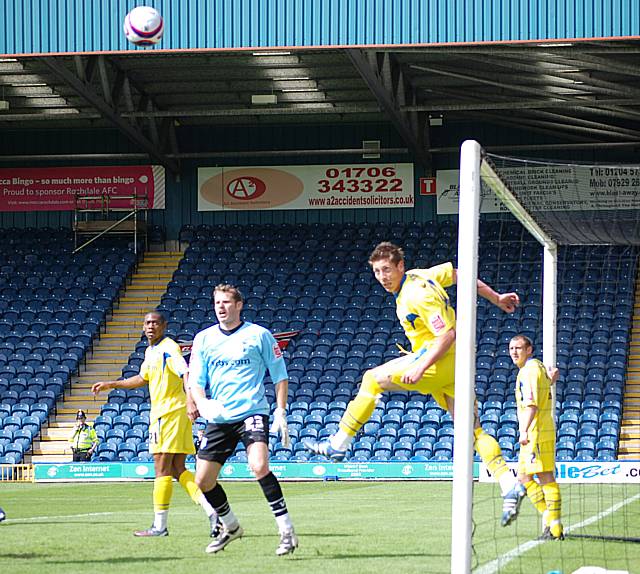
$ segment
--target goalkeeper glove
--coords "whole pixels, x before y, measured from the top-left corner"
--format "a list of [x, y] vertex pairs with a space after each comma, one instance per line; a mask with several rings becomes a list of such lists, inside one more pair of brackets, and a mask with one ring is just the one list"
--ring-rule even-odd
[[224, 415], [225, 413], [225, 409], [221, 402], [217, 400], [213, 399], [200, 399], [196, 404], [198, 410], [201, 416], [208, 420], [213, 420]]
[[273, 422], [270, 429], [270, 432], [275, 433], [279, 432], [281, 437], [281, 442], [287, 449], [290, 445], [290, 440], [286, 415], [286, 409], [279, 407], [274, 410], [273, 417]]

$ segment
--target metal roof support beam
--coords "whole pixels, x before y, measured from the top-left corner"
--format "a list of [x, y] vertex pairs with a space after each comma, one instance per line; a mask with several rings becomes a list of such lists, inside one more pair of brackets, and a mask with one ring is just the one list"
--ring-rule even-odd
[[468, 121], [476, 121], [480, 120], [490, 122], [493, 124], [501, 125], [513, 128], [513, 127], [550, 136], [561, 139], [565, 141], [569, 140], [582, 143], [590, 143], [594, 145], [598, 143], [594, 138], [574, 135], [560, 132], [554, 124], [545, 124], [550, 127], [543, 127], [544, 122], [538, 122], [539, 125], [534, 125], [532, 121], [522, 121], [518, 119], [511, 119], [509, 115], [487, 114], [469, 115]]
[[117, 110], [119, 108], [120, 102], [122, 95], [124, 84], [126, 77], [125, 73], [122, 70], [118, 69], [116, 71], [116, 76], [114, 80], [112, 89], [111, 94], [111, 98], [114, 106]]
[[[129, 79], [126, 75], [123, 81], [122, 89], [124, 104], [124, 109], [129, 112], [135, 112], [135, 106], [131, 89]], [[129, 121], [135, 126], [139, 129], [138, 118], [134, 116], [135, 117], [129, 117]]]
[[88, 120], [94, 120], [99, 119], [103, 116], [97, 113], [74, 113], [66, 112], [61, 110], [61, 113], [52, 113], [48, 112], [42, 113], [20, 113], [5, 115], [0, 115], [0, 123], [5, 122], [43, 121], [49, 121], [53, 120], [64, 121], [79, 120], [77, 119]]
[[114, 104], [112, 97], [112, 91], [110, 81], [107, 70], [104, 56], [101, 55], [97, 57], [98, 65], [99, 77], [104, 99], [109, 106], [117, 110], [117, 108]]
[[418, 53], [423, 56], [459, 54], [478, 54], [509, 55], [525, 53], [534, 59], [544, 60], [550, 54], [569, 57], [573, 57], [577, 54], [600, 54], [604, 55], [619, 54], [640, 54], [640, 47], [617, 44], [604, 45], [600, 43], [578, 42], [574, 47], [553, 47], [551, 52], [549, 47], [543, 48], [538, 47], [534, 48], [529, 45], [519, 47], [499, 46], [495, 47], [477, 46], [473, 45], [467, 46], [418, 47], [410, 48], [396, 47], [380, 48], [379, 51], [414, 54]]
[[424, 145], [423, 138], [423, 129], [429, 129], [411, 122], [415, 118], [401, 111], [399, 106], [405, 103], [405, 90], [411, 86], [405, 82], [404, 75], [400, 67], [388, 53], [381, 54], [381, 62], [375, 52], [368, 53], [358, 49], [347, 49], [346, 53], [356, 69], [359, 73], [415, 157], [418, 162], [430, 169], [432, 164], [430, 155]]
[[[634, 98], [640, 97], [640, 89], [629, 86], [621, 82], [612, 82], [596, 78], [592, 73], [576, 72], [572, 72], [571, 77], [577, 81], [588, 87], [590, 92], [597, 92], [616, 97], [625, 95]], [[524, 70], [528, 70], [534, 72], [539, 71], [539, 67], [535, 65], [519, 63], [518, 68]], [[607, 106], [606, 108], [613, 112], [624, 113], [626, 109], [615, 106]], [[564, 74], [560, 72], [546, 71], [544, 73], [554, 77], [563, 78]], [[546, 56], [553, 58], [554, 54], [546, 54]], [[514, 66], [513, 62], [509, 62], [509, 66]], [[604, 106], [598, 104], [598, 107], [603, 108]], [[555, 62], [560, 66], [561, 62]], [[485, 57], [485, 61], [488, 61]]]
[[560, 122], [560, 125], [566, 124], [567, 125], [571, 124], [597, 130], [603, 130], [613, 134], [617, 134], [626, 139], [636, 139], [640, 138], [640, 132], [615, 125], [601, 123], [570, 116], [539, 110], [525, 110], [526, 114], [534, 115], [538, 117]]
[[[572, 72], [568, 74], [564, 72], [560, 69], [556, 70], [550, 69], [541, 69], [540, 65], [529, 63], [523, 63], [519, 58], [517, 63], [504, 57], [503, 61], [505, 66], [521, 71], [553, 77], [565, 82], [569, 88], [572, 83], [578, 82], [592, 89], [602, 93], [614, 96], [626, 95], [636, 97], [640, 94], [640, 89], [630, 87], [620, 83], [616, 83], [598, 79], [591, 74], [580, 72]], [[477, 60], [489, 64], [493, 62], [492, 58], [478, 57]]]
[[[499, 88], [505, 90], [510, 90], [531, 95], [538, 95], [542, 97], [546, 97], [553, 96], [564, 100], [568, 100], [571, 98], [552, 94], [546, 90], [535, 88], [531, 86], [521, 86], [513, 84], [507, 84], [488, 79], [477, 75], [468, 74], [464, 74], [430, 66], [418, 65], [412, 64], [410, 67], [417, 70], [474, 82], [481, 84]], [[571, 96], [573, 99], [575, 96]]]
[[[575, 117], [536, 109], [534, 103], [529, 106], [525, 105], [521, 102], [517, 102], [516, 108], [521, 112], [523, 121], [530, 119], [526, 116], [538, 117], [542, 119], [547, 119], [551, 121], [557, 121], [557, 127], [561, 129], [565, 126], [570, 126], [572, 125], [607, 131], [611, 134], [620, 134], [620, 137], [639, 138], [640, 134], [636, 131], [613, 125], [596, 122], [584, 119], [580, 117]], [[498, 107], [475, 107], [467, 110], [463, 105], [458, 105], [453, 111], [462, 114], [467, 111], [501, 109]], [[459, 92], [443, 91], [443, 94], [452, 98], [465, 98], [465, 96]], [[575, 106], [575, 110], [581, 110], [582, 108]], [[513, 109], [513, 106], [507, 106], [506, 109]]]
[[[548, 99], [537, 99], [498, 101], [487, 101], [479, 102], [473, 101], [456, 103], [446, 102], [436, 102], [429, 104], [410, 105], [402, 107], [403, 111], [434, 111], [441, 112], [454, 111], [499, 110], [539, 109], [552, 108], [563, 109], [581, 109], [587, 107], [594, 113], [606, 113], [590, 106], [601, 105], [616, 105], [628, 104], [640, 106], [640, 100], [635, 101], [626, 99], [598, 100], [591, 98], [581, 97], [570, 100], [559, 99], [554, 96]], [[451, 93], [452, 97], [461, 97], [464, 95]]]
[[255, 116], [274, 115], [278, 116], [287, 115], [296, 115], [312, 113], [327, 114], [380, 113], [379, 105], [342, 105], [312, 104], [293, 107], [275, 106], [262, 109], [256, 108], [202, 109], [177, 109], [148, 112], [138, 111], [122, 113], [124, 117], [154, 117], [158, 118], [165, 117], [177, 118], [202, 117], [247, 116]]
[[[120, 68], [115, 60], [108, 60], [115, 73], [116, 77], [112, 91], [112, 98], [115, 106], [117, 108], [121, 93], [124, 95], [125, 107], [128, 112], [132, 112], [136, 111], [132, 90], [132, 86], [137, 91], [140, 96], [138, 106], [138, 111], [142, 112], [144, 118], [147, 119], [149, 134], [154, 145], [159, 146], [160, 152], [167, 149], [166, 140], [159, 135], [160, 130], [155, 116], [151, 115], [146, 115], [150, 112], [155, 112], [159, 109], [156, 103], [142, 87], [139, 83], [135, 82], [133, 78], [128, 75], [127, 72]], [[135, 116], [130, 116], [132, 123], [138, 126], [140, 125]]]
[[[553, 121], [538, 120], [532, 118], [520, 117], [513, 120], [509, 120], [512, 124], [521, 127], [537, 127], [547, 129], [549, 133], [555, 132], [556, 135], [562, 134], [562, 137], [569, 137], [569, 135], [562, 132], [573, 132], [577, 134], [585, 134], [581, 141], [593, 141], [599, 136], [608, 136], [621, 138], [620, 134], [614, 133], [601, 129], [589, 128], [580, 126], [565, 124]], [[480, 115], [495, 121], [505, 118], [495, 114], [482, 114]]]
[[[531, 100], [523, 100], [510, 98], [499, 101], [487, 101], [479, 102], [470, 99], [468, 93], [452, 89], [439, 89], [431, 88], [428, 93], [443, 97], [447, 103], [434, 103], [429, 105], [405, 106], [404, 110], [429, 111], [434, 112], [488, 110], [527, 110], [553, 108], [580, 111], [588, 114], [614, 118], [636, 120], [640, 118], [640, 111], [633, 110], [628, 106], [640, 106], [640, 99], [597, 99], [593, 96], [582, 96], [564, 100], [556, 96]], [[628, 107], [612, 109], [612, 106], [624, 105]], [[461, 101], [457, 103], [448, 103], [457, 99]], [[499, 97], [494, 94], [494, 98]]]
[[94, 107], [130, 139], [138, 145], [153, 158], [174, 173], [179, 173], [178, 163], [162, 154], [153, 143], [149, 140], [130, 123], [122, 117], [99, 95], [89, 85], [85, 83], [56, 58], [52, 57], [43, 57], [42, 61], [57, 77], [66, 83]]
[[[586, 67], [595, 70], [605, 72], [609, 74], [614, 73], [625, 75], [640, 76], [640, 67], [610, 59], [605, 59], [597, 56], [586, 54], [576, 54], [568, 60], [569, 66], [575, 63], [577, 67]], [[560, 66], [561, 62], [556, 58], [556, 61]]]
[[[485, 148], [488, 152], [501, 152], [508, 151], [512, 152], [527, 151], [560, 150], [576, 150], [609, 149], [640, 148], [640, 141], [634, 142], [601, 142], [579, 143], [530, 144], [523, 144], [503, 145], [489, 146]], [[441, 154], [449, 153], [454, 154], [459, 154], [459, 147], [444, 147], [440, 148], [431, 148], [430, 152]]]
[[[159, 146], [160, 142], [157, 123], [156, 118], [151, 117], [147, 119], [148, 125], [149, 133], [154, 144], [154, 145]], [[153, 103], [149, 98], [147, 101], [147, 111], [153, 111], [154, 108]]]
[[[473, 81], [482, 84], [494, 86], [500, 88], [504, 88], [519, 92], [527, 93], [547, 97], [550, 95], [547, 91], [537, 88], [512, 85], [505, 86], [504, 84], [487, 79], [479, 76], [459, 73], [432, 67], [427, 67], [420, 65], [412, 65], [413, 68], [447, 76]], [[583, 107], [584, 111], [594, 113], [603, 108], [596, 102], [590, 105], [586, 103]], [[607, 108], [614, 112], [621, 113], [629, 112], [623, 108], [609, 107]], [[555, 96], [560, 99], [575, 102], [575, 97]], [[622, 87], [616, 94], [623, 90]]]

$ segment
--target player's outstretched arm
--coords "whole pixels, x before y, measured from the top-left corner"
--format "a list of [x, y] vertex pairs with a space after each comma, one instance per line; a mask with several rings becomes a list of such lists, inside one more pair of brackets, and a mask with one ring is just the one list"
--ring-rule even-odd
[[[478, 278], [477, 283], [477, 291], [480, 296], [486, 299], [506, 312], [513, 313], [520, 304], [520, 299], [516, 292], [502, 293], [498, 293], [488, 285]], [[457, 276], [458, 270], [454, 268], [453, 283], [457, 283]]]
[[488, 285], [479, 279], [477, 281], [477, 288], [478, 294], [500, 308], [505, 312], [512, 313], [516, 310], [520, 303], [520, 299], [516, 292], [498, 293]]
[[116, 388], [129, 389], [136, 388], [146, 385], [148, 382], [139, 375], [136, 375], [127, 379], [114, 381], [98, 382], [92, 385], [91, 391], [95, 396], [101, 392]]

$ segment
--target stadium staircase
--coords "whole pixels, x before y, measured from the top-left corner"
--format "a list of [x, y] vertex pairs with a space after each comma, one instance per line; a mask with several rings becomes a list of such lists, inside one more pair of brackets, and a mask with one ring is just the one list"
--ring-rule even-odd
[[63, 401], [58, 402], [55, 416], [50, 417], [48, 428], [43, 428], [40, 439], [34, 441], [31, 462], [58, 461], [70, 461], [70, 456], [67, 441], [75, 421], [75, 416], [79, 408], [85, 411], [89, 422], [93, 421], [100, 412], [101, 405], [106, 399], [106, 394], [95, 400], [90, 390], [93, 383], [100, 381], [113, 380], [120, 377], [122, 366], [127, 364], [127, 360], [136, 343], [140, 339], [144, 312], [156, 307], [183, 255], [181, 252], [147, 252], [137, 268], [114, 310], [111, 317], [106, 323], [105, 330], [94, 344], [93, 352], [86, 358], [86, 364], [80, 367], [80, 374], [72, 379], [71, 390], [67, 390]]
[[636, 288], [631, 337], [628, 361], [627, 374], [623, 406], [623, 417], [621, 423], [619, 455], [619, 459], [640, 460], [640, 278], [636, 283]]

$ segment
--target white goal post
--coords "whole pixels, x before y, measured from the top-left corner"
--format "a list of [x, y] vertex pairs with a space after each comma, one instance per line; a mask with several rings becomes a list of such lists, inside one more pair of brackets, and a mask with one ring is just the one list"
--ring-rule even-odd
[[451, 574], [470, 573], [472, 564], [473, 423], [474, 419], [476, 359], [476, 322], [478, 263], [479, 218], [482, 195], [482, 182], [488, 185], [510, 211], [544, 248], [543, 269], [542, 316], [543, 328], [543, 361], [548, 367], [556, 364], [557, 265], [557, 244], [536, 223], [494, 170], [489, 161], [485, 158], [480, 143], [469, 139], [462, 144], [460, 157], [457, 310], [455, 375], [455, 396], [453, 477], [452, 498]]

